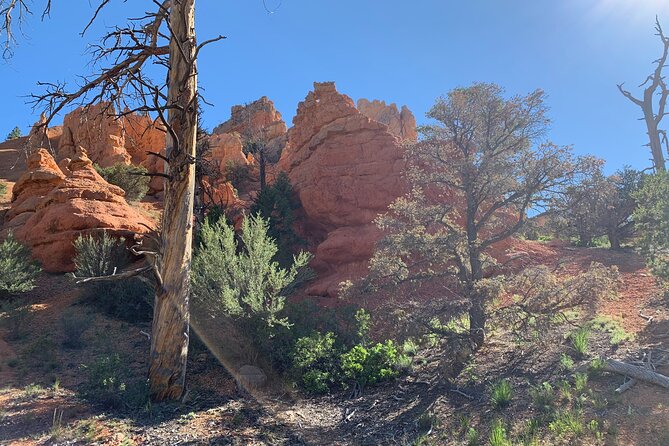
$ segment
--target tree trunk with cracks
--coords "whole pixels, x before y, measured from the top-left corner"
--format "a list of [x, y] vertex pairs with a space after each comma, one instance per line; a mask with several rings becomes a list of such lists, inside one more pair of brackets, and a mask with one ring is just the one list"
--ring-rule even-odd
[[155, 298], [149, 373], [150, 390], [154, 400], [178, 399], [184, 393], [187, 354], [189, 341], [189, 295], [190, 289], [189, 276], [191, 257], [195, 179], [195, 163], [197, 136], [197, 71], [195, 62], [197, 49], [194, 24], [195, 0], [172, 1], [169, 19], [172, 35], [170, 43], [170, 64], [168, 78], [168, 121], [173, 133], [168, 133], [167, 142], [168, 172], [170, 177], [166, 182], [164, 211], [162, 221], [162, 243], [163, 251], [159, 267], [163, 282], [158, 288]]

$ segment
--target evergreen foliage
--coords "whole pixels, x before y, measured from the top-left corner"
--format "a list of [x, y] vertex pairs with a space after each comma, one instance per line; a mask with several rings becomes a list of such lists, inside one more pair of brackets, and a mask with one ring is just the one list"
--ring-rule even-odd
[[669, 279], [669, 174], [665, 172], [646, 177], [642, 187], [634, 195], [638, 203], [638, 207], [632, 216], [639, 233], [638, 245], [653, 273], [664, 280]]
[[96, 171], [109, 183], [117, 186], [125, 191], [125, 198], [129, 201], [139, 201], [145, 196], [149, 189], [150, 178], [145, 175], [148, 171], [145, 167], [137, 166], [127, 165], [121, 163], [105, 168], [95, 165]]
[[6, 140], [12, 140], [20, 138], [22, 135], [22, 133], [19, 127], [17, 126], [16, 125], [8, 135], [7, 134]]
[[[144, 282], [137, 278], [130, 278], [121, 280], [95, 281], [84, 284], [85, 292], [85, 298], [104, 312], [114, 317], [130, 321], [138, 321], [150, 319], [152, 311], [153, 289]], [[116, 238], [103, 231], [99, 237], [88, 235], [79, 237], [74, 241], [76, 276], [81, 277], [98, 277], [111, 275], [119, 272], [131, 262], [127, 251], [124, 238]]]
[[295, 195], [287, 174], [281, 171], [273, 184], [262, 189], [258, 195], [251, 209], [252, 214], [258, 214], [269, 222], [268, 235], [276, 241], [278, 249], [275, 259], [282, 267], [289, 267], [292, 262], [292, 254], [294, 247], [301, 241], [293, 229], [295, 218], [295, 211], [300, 205]]
[[17, 241], [10, 232], [5, 240], [0, 243], [0, 296], [4, 293], [11, 294], [29, 291], [33, 289], [40, 269], [31, 259], [29, 250]]
[[284, 307], [286, 296], [286, 288], [297, 278], [299, 270], [306, 266], [310, 258], [310, 254], [302, 252], [295, 256], [291, 267], [287, 269], [282, 268], [273, 260], [278, 250], [277, 244], [268, 235], [268, 221], [259, 216], [246, 217], [242, 225], [241, 247], [235, 238], [234, 228], [221, 219], [212, 224], [205, 220], [200, 232], [201, 242], [193, 260], [191, 279], [195, 297], [202, 300], [208, 305], [233, 318], [259, 318], [270, 326], [275, 324], [286, 325], [289, 321], [278, 316]]

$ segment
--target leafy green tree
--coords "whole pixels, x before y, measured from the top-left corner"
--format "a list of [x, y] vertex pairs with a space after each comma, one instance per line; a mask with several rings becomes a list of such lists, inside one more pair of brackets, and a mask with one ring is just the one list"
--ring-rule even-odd
[[12, 130], [7, 136], [6, 140], [12, 140], [20, 138], [22, 135], [22, 133], [19, 127], [17, 126], [12, 129]]
[[454, 287], [467, 303], [470, 323], [468, 337], [474, 351], [484, 344], [489, 304], [498, 293], [500, 282], [491, 277], [494, 260], [489, 254], [493, 245], [516, 234], [526, 222], [528, 210], [546, 206], [580, 175], [591, 171], [595, 161], [589, 158], [574, 158], [570, 149], [542, 141], [549, 126], [543, 92], [538, 90], [526, 96], [504, 97], [502, 89], [496, 85], [479, 83], [467, 88], [458, 88], [438, 100], [426, 116], [437, 122], [420, 128], [422, 139], [408, 150], [409, 178], [412, 188], [411, 192], [392, 203], [388, 212], [377, 220], [378, 226], [388, 234], [380, 242], [370, 264], [370, 282], [395, 284], [413, 279], [441, 277], [447, 287]]
[[288, 175], [284, 172], [280, 172], [273, 184], [262, 189], [259, 193], [251, 209], [251, 214], [258, 214], [269, 222], [268, 235], [274, 239], [278, 248], [275, 258], [281, 266], [287, 267], [291, 265], [293, 257], [293, 249], [300, 241], [293, 228], [295, 220], [295, 211], [300, 205], [294, 193]]
[[634, 195], [638, 206], [632, 216], [639, 235], [638, 244], [640, 249], [653, 273], [664, 279], [669, 279], [669, 173], [662, 172], [646, 177], [641, 188]]
[[302, 251], [296, 256], [290, 269], [283, 269], [273, 260], [278, 248], [273, 239], [268, 236], [268, 222], [259, 216], [252, 216], [244, 219], [241, 232], [241, 247], [236, 241], [234, 228], [221, 219], [211, 225], [207, 220], [203, 225], [201, 231], [201, 243], [193, 260], [191, 280], [195, 299], [200, 299], [212, 308], [220, 310], [225, 314], [234, 318], [261, 318], [269, 327], [275, 324], [284, 325], [288, 323], [287, 318], [280, 318], [277, 314], [283, 310], [287, 294], [285, 290], [297, 278], [299, 270], [307, 265], [311, 255]]
[[31, 259], [29, 250], [17, 241], [10, 232], [4, 241], [0, 243], [0, 296], [4, 293], [10, 294], [29, 291], [34, 288], [40, 269]]

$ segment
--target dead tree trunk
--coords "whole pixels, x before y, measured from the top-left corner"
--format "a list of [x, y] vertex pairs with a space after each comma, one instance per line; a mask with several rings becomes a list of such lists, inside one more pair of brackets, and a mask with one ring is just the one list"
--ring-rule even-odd
[[169, 18], [170, 29], [172, 33], [169, 49], [168, 100], [168, 120], [170, 129], [167, 140], [168, 176], [165, 193], [165, 206], [162, 222], [162, 254], [159, 269], [163, 282], [158, 288], [155, 300], [150, 360], [149, 377], [151, 394], [156, 401], [180, 398], [184, 390], [187, 354], [189, 341], [189, 276], [191, 257], [195, 176], [195, 163], [197, 136], [197, 72], [195, 60], [197, 51], [194, 22], [195, 0], [172, 1]]
[[[666, 170], [664, 153], [662, 148], [659, 125], [665, 114], [665, 108], [669, 92], [662, 76], [662, 70], [666, 63], [669, 52], [669, 37], [665, 36], [658, 19], [656, 19], [656, 31], [663, 44], [663, 51], [662, 55], [656, 62], [656, 67], [654, 71], [641, 86], [647, 85], [644, 90], [643, 99], [639, 99], [635, 97], [628, 91], [623, 88], [623, 84], [619, 84], [618, 88], [621, 93], [632, 102], [641, 108], [646, 125], [649, 139], [649, 145], [652, 154], [654, 166], [657, 172], [663, 172]], [[654, 112], [654, 98], [659, 92], [658, 111]]]

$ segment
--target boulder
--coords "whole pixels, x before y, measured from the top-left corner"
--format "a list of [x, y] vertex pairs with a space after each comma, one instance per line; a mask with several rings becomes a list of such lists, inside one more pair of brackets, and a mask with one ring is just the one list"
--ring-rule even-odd
[[[73, 258], [75, 253], [73, 243], [77, 237], [105, 230], [116, 236], [124, 236], [130, 239], [137, 233], [147, 232], [147, 228], [154, 228], [155, 224], [129, 206], [124, 198], [125, 192], [118, 187], [107, 183], [95, 170], [85, 151], [79, 147], [67, 165], [67, 177], [58, 167], [49, 153], [45, 151], [39, 151], [42, 169], [34, 171], [31, 175], [36, 180], [34, 172], [41, 171], [48, 172], [49, 179], [55, 187], [39, 199], [26, 222], [14, 230], [15, 237], [31, 248], [33, 257], [40, 262], [45, 270], [51, 272], [66, 272], [74, 270]], [[27, 186], [22, 193], [19, 188], [17, 199], [28, 192]], [[31, 184], [27, 179], [24, 184]]]

